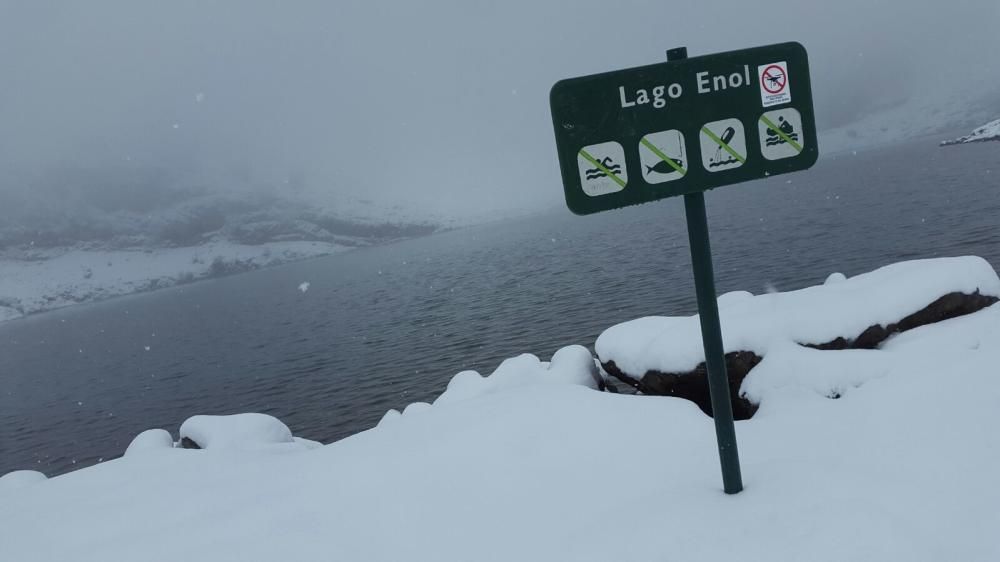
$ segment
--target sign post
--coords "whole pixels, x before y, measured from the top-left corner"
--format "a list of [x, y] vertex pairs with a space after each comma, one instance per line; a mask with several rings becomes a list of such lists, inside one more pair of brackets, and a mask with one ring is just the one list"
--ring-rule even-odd
[[[686, 219], [702, 336], [713, 417], [715, 424], [725, 494], [739, 493], [743, 488], [727, 373], [719, 318], [704, 194], [700, 192], [684, 194]], [[667, 50], [668, 61], [687, 59], [686, 47]]]
[[668, 62], [559, 81], [551, 89], [550, 102], [566, 202], [572, 212], [588, 214], [683, 194], [709, 386], [725, 492], [733, 495], [743, 489], [720, 324], [703, 191], [717, 187], [809, 168], [819, 158], [806, 51], [799, 43], [785, 43], [687, 59], [686, 47], [667, 51]]

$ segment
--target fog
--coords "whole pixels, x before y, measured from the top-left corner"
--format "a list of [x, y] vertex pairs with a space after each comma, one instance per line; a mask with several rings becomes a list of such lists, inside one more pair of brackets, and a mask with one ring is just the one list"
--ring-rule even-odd
[[138, 199], [163, 197], [151, 184], [166, 185], [179, 195], [194, 187], [228, 193], [265, 189], [328, 207], [419, 217], [485, 217], [557, 207], [562, 199], [548, 105], [548, 89], [558, 79], [661, 61], [667, 48], [687, 45], [691, 56], [791, 40], [808, 48], [820, 129], [845, 125], [915, 97], [960, 92], [971, 104], [996, 94], [1000, 4], [996, 0], [933, 2], [926, 0], [807, 2], [576, 1], [557, 4], [520, 0], [500, 2], [369, 2], [119, 1], [60, 2], [0, 0], [0, 203], [8, 211], [31, 200], [87, 200], [93, 186], [116, 182], [125, 186], [110, 197]]

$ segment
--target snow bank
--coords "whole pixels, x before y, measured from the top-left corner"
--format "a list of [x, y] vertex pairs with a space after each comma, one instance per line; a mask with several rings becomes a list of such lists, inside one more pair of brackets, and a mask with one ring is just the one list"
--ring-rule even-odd
[[517, 357], [505, 360], [490, 376], [485, 378], [474, 371], [463, 371], [454, 376], [448, 385], [446, 391], [433, 402], [435, 406], [466, 400], [517, 387], [545, 384], [562, 384], [577, 385], [592, 388], [598, 388], [601, 379], [590, 352], [582, 346], [575, 345], [562, 348], [553, 355], [550, 362], [543, 362], [531, 354], [523, 354]]
[[240, 414], [219, 416], [209, 415], [198, 415], [187, 419], [180, 427], [181, 440], [188, 439], [203, 449], [235, 449], [258, 448], [276, 444], [295, 444], [292, 434], [286, 425], [279, 420], [269, 415], [257, 413]]
[[174, 447], [174, 443], [170, 433], [162, 429], [150, 429], [143, 432], [136, 436], [127, 448], [125, 454], [126, 456], [143, 454], [149, 451], [155, 451], [159, 450], [170, 449]]
[[216, 242], [194, 247], [107, 251], [77, 250], [61, 253], [55, 250], [40, 250], [29, 260], [0, 259], [0, 321], [81, 303], [91, 302], [128, 294], [164, 288], [197, 280], [342, 252], [349, 247], [323, 242], [294, 241], [251, 245]]
[[[901, 262], [849, 278], [836, 274], [830, 276], [825, 284], [795, 291], [752, 296], [745, 292], [719, 297], [719, 310], [725, 351], [752, 351], [763, 357], [774, 347], [795, 343], [823, 344], [839, 337], [854, 338], [873, 325], [888, 325], [920, 310], [943, 295], [954, 292], [970, 294], [978, 291], [985, 295], [1000, 296], [1000, 280], [990, 264], [978, 257], [957, 257]], [[601, 334], [596, 343], [596, 351], [603, 362], [613, 361], [625, 373], [641, 374], [651, 370], [679, 373], [690, 371], [704, 361], [699, 316], [686, 317], [646, 317], [613, 326]]]
[[1000, 119], [992, 121], [973, 130], [971, 134], [949, 141], [942, 141], [941, 146], [995, 140], [1000, 140]]
[[[891, 372], [908, 370], [936, 372], [940, 375], [938, 386], [950, 384], [954, 367], [946, 362], [952, 358], [981, 349], [1000, 350], [1000, 302], [976, 313], [921, 327], [893, 336], [877, 350], [841, 350], [834, 353], [807, 348], [794, 344], [785, 344], [770, 353], [747, 376], [741, 388], [742, 394], [755, 403], [767, 406], [766, 400], [783, 388], [794, 387], [811, 390], [817, 394], [829, 398], [840, 398], [872, 380], [887, 376]], [[908, 358], [925, 356], [950, 358], [918, 365]]]
[[[2, 558], [22, 562], [61, 560], [223, 561], [228, 560], [640, 561], [673, 560], [696, 562], [802, 560], [813, 562], [871, 560], [994, 562], [1000, 558], [1000, 488], [994, 485], [1000, 466], [1000, 433], [993, 429], [1000, 396], [1000, 304], [970, 315], [915, 329], [890, 339], [881, 349], [828, 352], [806, 349], [779, 338], [745, 382], [751, 391], [765, 397], [756, 417], [736, 424], [746, 491], [731, 497], [722, 493], [713, 421], [687, 401], [669, 397], [637, 397], [594, 391], [590, 357], [578, 346], [559, 351], [548, 364], [526, 354], [506, 361], [489, 378], [470, 371], [457, 374], [438, 401], [387, 413], [378, 427], [317, 449], [287, 448], [290, 433], [276, 419], [193, 417], [181, 434], [208, 437], [209, 452], [166, 447], [156, 454], [130, 455], [22, 488], [0, 488], [0, 541]], [[988, 289], [997, 282], [967, 258], [944, 268], [957, 278], [919, 281], [955, 290]], [[726, 298], [726, 308], [754, 306], [777, 315], [771, 335], [790, 329], [787, 302], [742, 294]], [[791, 298], [807, 310], [827, 310], [840, 292], [816, 291]], [[927, 263], [875, 272], [895, 284], [903, 274], [927, 274]], [[871, 274], [823, 286], [876, 289]], [[215, 445], [247, 439], [262, 446], [236, 450]], [[889, 313], [873, 300], [865, 324]], [[901, 294], [894, 305], [912, 304]]]
[[16, 470], [0, 476], [0, 494], [9, 491], [25, 488], [44, 481], [48, 478], [41, 472], [30, 470]]

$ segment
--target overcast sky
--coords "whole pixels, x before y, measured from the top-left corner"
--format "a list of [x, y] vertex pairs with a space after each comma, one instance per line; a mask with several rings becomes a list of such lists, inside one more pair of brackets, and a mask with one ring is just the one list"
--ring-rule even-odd
[[91, 1], [0, 0], [0, 191], [21, 188], [13, 178], [71, 165], [96, 170], [123, 165], [167, 168], [233, 188], [243, 182], [272, 182], [290, 178], [333, 202], [345, 197], [395, 203], [420, 212], [488, 214], [491, 209], [554, 206], [562, 199], [548, 105], [548, 90], [557, 79], [662, 61], [664, 49], [685, 44], [693, 55], [793, 40], [808, 48], [820, 127], [843, 125], [876, 108], [902, 101], [920, 91], [963, 87], [965, 76], [1000, 73], [994, 58], [1000, 44], [1000, 1], [781, 0], [769, 2], [667, 0], [546, 2], [519, 0], [497, 2], [195, 1]]

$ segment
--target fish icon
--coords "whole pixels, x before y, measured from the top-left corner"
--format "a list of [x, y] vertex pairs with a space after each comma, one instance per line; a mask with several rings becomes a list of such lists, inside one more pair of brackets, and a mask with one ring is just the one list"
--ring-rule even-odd
[[[661, 160], [652, 166], [645, 165], [647, 175], [653, 172], [664, 174], [672, 173], [678, 171], [675, 167], [670, 165], [667, 161]], [[669, 158], [678, 168], [684, 169], [684, 165], [683, 160], [676, 158]]]

